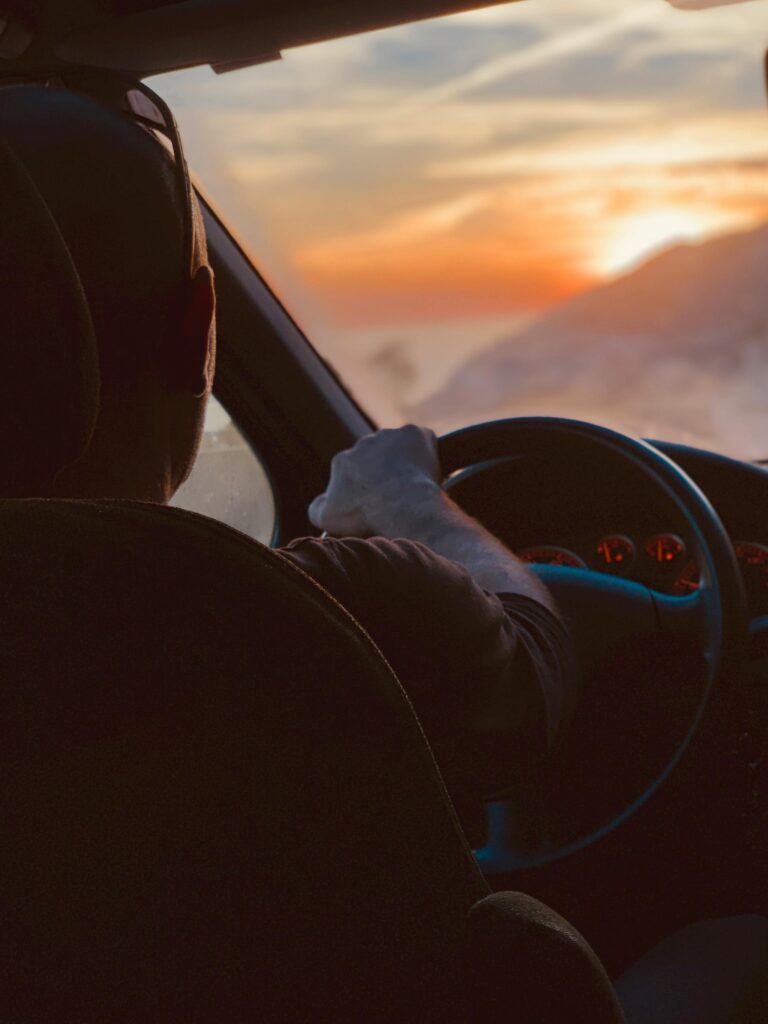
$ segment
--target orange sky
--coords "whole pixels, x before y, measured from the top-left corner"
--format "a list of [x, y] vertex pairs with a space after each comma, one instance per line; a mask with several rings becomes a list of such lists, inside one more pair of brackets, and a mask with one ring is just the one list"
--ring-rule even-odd
[[[661, 160], [639, 173], [620, 168], [569, 176], [567, 189], [562, 189], [566, 170], [473, 194], [388, 220], [387, 226], [299, 245], [293, 255], [293, 268], [338, 323], [359, 324], [495, 313], [548, 306], [627, 269], [673, 242], [698, 239], [768, 220], [768, 167], [701, 165], [671, 167]], [[764, 128], [768, 141], [768, 116]]]
[[662, 0], [637, 0], [629, 7], [610, 0], [526, 0], [520, 3], [289, 52], [282, 61], [219, 78], [197, 71], [161, 80], [180, 118], [193, 168], [291, 308], [334, 324], [367, 326], [498, 314], [546, 306], [628, 268], [663, 246], [740, 228], [768, 218], [768, 125], [760, 68], [768, 18], [753, 5], [697, 13], [671, 10]]

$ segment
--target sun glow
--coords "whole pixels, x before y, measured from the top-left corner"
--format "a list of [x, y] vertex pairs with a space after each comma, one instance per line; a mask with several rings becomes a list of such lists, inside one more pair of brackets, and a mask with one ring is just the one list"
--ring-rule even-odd
[[678, 242], [696, 243], [768, 222], [768, 138], [760, 51], [754, 29], [740, 7], [687, 18], [659, 0], [617, 6], [614, 0], [539, 0], [534, 4], [505, 4], [434, 23], [424, 22], [287, 51], [284, 59], [220, 78], [195, 73], [167, 95], [179, 114], [192, 163], [226, 216], [252, 246], [274, 286], [312, 334], [315, 324], [393, 332], [396, 325], [439, 324], [525, 314], [550, 308], [629, 270]]
[[664, 207], [631, 214], [614, 222], [604, 243], [600, 245], [593, 267], [598, 273], [609, 276], [625, 272], [632, 269], [657, 252], [677, 243], [699, 241], [709, 235], [734, 225], [723, 211], [702, 211], [680, 207]]

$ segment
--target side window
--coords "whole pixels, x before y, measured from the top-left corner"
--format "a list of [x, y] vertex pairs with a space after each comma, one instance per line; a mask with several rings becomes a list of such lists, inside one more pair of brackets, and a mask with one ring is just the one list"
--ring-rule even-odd
[[270, 543], [275, 524], [275, 504], [271, 484], [261, 463], [222, 405], [212, 397], [207, 410], [203, 437], [196, 463], [190, 476], [173, 498], [171, 505], [203, 514], [233, 527], [266, 544]]

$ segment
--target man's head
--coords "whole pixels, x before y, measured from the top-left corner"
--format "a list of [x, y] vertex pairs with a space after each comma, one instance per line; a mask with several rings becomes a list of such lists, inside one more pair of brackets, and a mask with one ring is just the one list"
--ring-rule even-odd
[[[84, 365], [82, 400], [94, 408], [92, 435], [77, 460], [57, 469], [54, 479], [35, 485], [48, 494], [76, 497], [129, 497], [158, 501], [167, 500], [188, 474], [196, 452], [214, 368], [213, 289], [199, 210], [194, 204], [196, 248], [192, 273], [184, 268], [183, 250], [185, 207], [172, 157], [157, 140], [129, 118], [79, 94], [63, 89], [31, 85], [0, 87], [0, 134], [10, 172], [0, 175], [0, 203], [6, 210], [26, 204], [39, 206], [31, 220], [47, 216], [60, 237], [60, 247], [71, 259], [76, 290], [78, 277], [96, 342], [89, 368], [83, 350], [71, 352], [71, 359]], [[24, 339], [0, 334], [0, 366], [24, 357]], [[9, 323], [19, 322], [15, 305], [33, 302], [29, 287], [4, 288]], [[73, 286], [65, 275], [51, 281], [51, 294], [38, 294], [37, 302], [55, 304], [58, 293]], [[19, 272], [12, 250], [1, 255], [4, 280]], [[50, 327], [53, 348], [57, 323], [52, 315]], [[56, 422], [45, 423], [40, 428], [56, 432]], [[0, 478], [0, 495], [19, 492], [6, 489]], [[14, 400], [0, 386], [3, 403]], [[35, 389], [34, 373], [29, 373], [28, 388]], [[29, 179], [20, 192], [20, 176]]]

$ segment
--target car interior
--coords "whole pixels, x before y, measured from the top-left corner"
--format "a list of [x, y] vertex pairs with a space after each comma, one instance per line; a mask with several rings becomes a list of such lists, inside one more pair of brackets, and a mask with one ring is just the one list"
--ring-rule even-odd
[[[425, 1021], [622, 1022], [611, 982], [658, 941], [695, 920], [768, 911], [768, 461], [718, 445], [645, 435], [603, 414], [591, 395], [558, 409], [558, 393], [537, 413], [535, 389], [505, 406], [487, 400], [492, 415], [435, 417], [444, 485], [455, 502], [529, 563], [554, 594], [574, 635], [582, 690], [566, 741], [545, 765], [522, 771], [488, 801], [482, 824], [459, 822], [410, 704], [386, 661], [350, 615], [269, 549], [316, 532], [307, 506], [325, 487], [332, 458], [383, 423], [352, 372], [311, 336], [305, 311], [224, 209], [236, 201], [195, 176], [199, 141], [186, 150], [203, 212], [216, 285], [218, 351], [214, 395], [198, 465], [169, 510], [123, 502], [60, 503], [33, 499], [2, 500], [3, 665], [3, 807], [0, 1017], [20, 1021]], [[219, 87], [266, 71], [290, 51], [480, 12], [535, 7], [537, 0], [495, 5], [467, 0], [283, 0], [8, 0], [0, 5], [0, 81], [74, 85], [84, 91], [117, 77], [154, 83], [174, 108], [174, 90], [203, 69]], [[33, 410], [55, 445], [80, 430], [66, 376], [70, 338], [83, 335], [88, 314], [69, 298], [65, 265], [46, 268], [63, 348], [46, 370], [45, 407]], [[526, 335], [543, 360], [566, 365], [550, 322]], [[48, 227], [7, 218], [0, 228], [6, 252], [22, 237], [45, 240]], [[470, 384], [457, 373], [442, 375], [443, 405], [457, 406]], [[42, 455], [20, 446], [0, 460], [4, 473]], [[754, 345], [767, 345], [760, 293], [754, 299]], [[755, 75], [761, 75], [764, 41], [753, 30]], [[643, 302], [661, 305], [659, 281], [650, 278]], [[1, 287], [23, 287], [24, 264]], [[758, 0], [732, 12], [756, 20]], [[191, 114], [177, 111], [183, 139]]]

